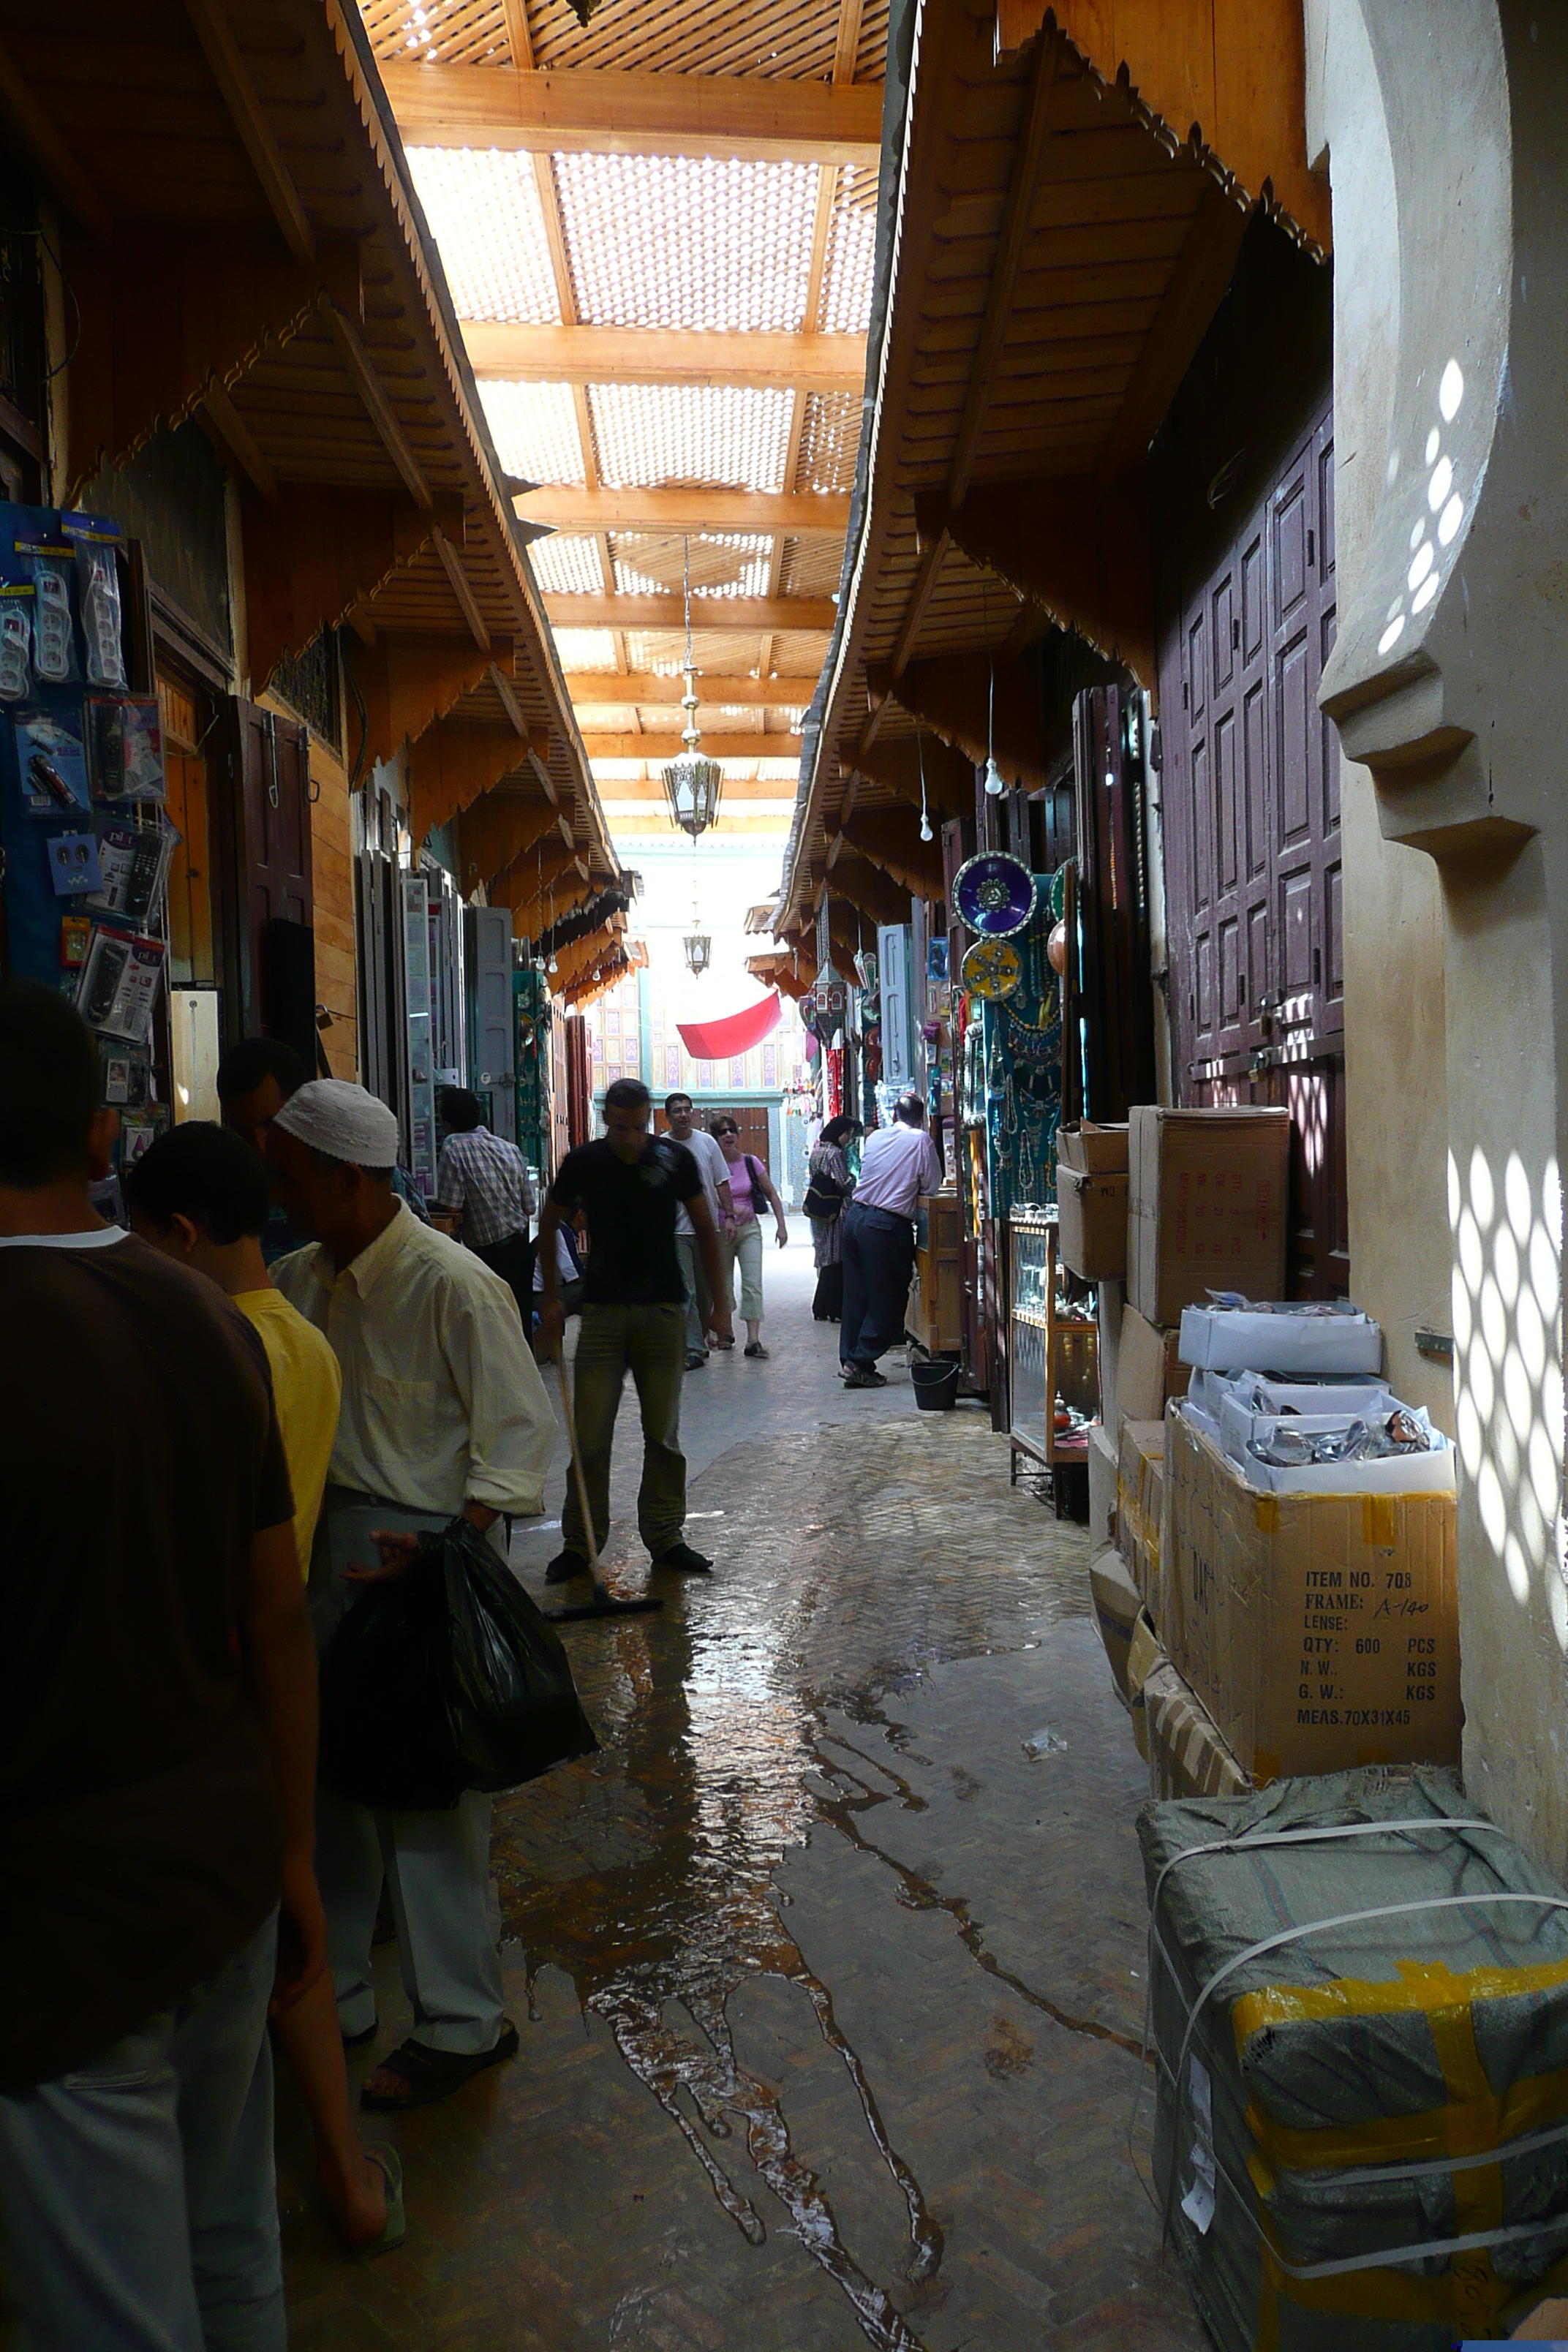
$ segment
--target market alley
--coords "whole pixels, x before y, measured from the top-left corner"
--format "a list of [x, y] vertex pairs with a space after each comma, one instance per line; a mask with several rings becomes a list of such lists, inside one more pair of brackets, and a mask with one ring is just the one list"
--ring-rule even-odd
[[[293, 2342], [299, 2347], [753, 2346], [758, 2347], [1194, 2345], [1203, 2341], [1145, 2196], [1149, 2104], [1140, 2089], [1145, 1910], [1131, 1822], [1147, 1787], [1088, 1611], [1087, 1534], [1007, 1481], [1006, 1450], [979, 1407], [921, 1415], [899, 1358], [883, 1392], [841, 1393], [835, 1330], [810, 1320], [811, 1262], [801, 1223], [770, 1272], [771, 1363], [716, 1355], [682, 1399], [695, 1529], [717, 1573], [673, 1591], [662, 1616], [579, 1627], [567, 1639], [601, 1751], [504, 1800], [496, 1817], [508, 2005], [521, 2032], [521, 2054], [446, 2104], [393, 2125], [408, 2183], [410, 2237], [397, 2263], [350, 2266], [315, 2210], [303, 2117], [283, 2105], [280, 2180]], [[627, 1514], [635, 1484], [635, 1419], [622, 1419], [609, 1562], [632, 1590], [646, 1573]], [[512, 1560], [538, 1599], [554, 1528], [519, 1529]], [[406, 2030], [393, 1947], [380, 1949], [383, 2043]], [[559, 1513], [563, 1440], [547, 1491]]]

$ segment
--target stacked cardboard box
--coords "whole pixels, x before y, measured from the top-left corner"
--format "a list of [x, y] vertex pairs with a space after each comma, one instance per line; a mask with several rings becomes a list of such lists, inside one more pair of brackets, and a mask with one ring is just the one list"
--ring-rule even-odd
[[1289, 1195], [1289, 1113], [1285, 1109], [1179, 1110], [1140, 1105], [1130, 1113], [1128, 1297], [1132, 1307], [1156, 1328], [1177, 1325], [1184, 1308], [1204, 1299], [1209, 1290], [1239, 1291], [1248, 1297], [1275, 1298], [1284, 1294]]
[[1266, 1491], [1248, 1480], [1188, 1405], [1170, 1409], [1157, 1623], [1171, 1658], [1200, 1694], [1241, 1766], [1257, 1781], [1377, 1763], [1457, 1762], [1460, 1738], [1455, 1497], [1451, 1492]]
[[1080, 1278], [1090, 1281], [1121, 1277], [1127, 1265], [1129, 1175], [1129, 1131], [1126, 1126], [1100, 1126], [1086, 1123], [1059, 1129], [1058, 1179], [1058, 1243], [1063, 1265]]
[[1124, 1416], [1121, 1423], [1117, 1493], [1117, 1543], [1144, 1601], [1152, 1603], [1158, 1589], [1164, 1482], [1165, 1431], [1163, 1421], [1134, 1422]]

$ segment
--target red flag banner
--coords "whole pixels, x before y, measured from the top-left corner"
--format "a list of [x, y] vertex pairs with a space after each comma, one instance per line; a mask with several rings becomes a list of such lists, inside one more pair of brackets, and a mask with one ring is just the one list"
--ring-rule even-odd
[[758, 1045], [776, 1029], [782, 1016], [782, 1000], [776, 989], [759, 1003], [738, 1013], [709, 1023], [677, 1023], [678, 1032], [689, 1055], [696, 1061], [717, 1061], [741, 1056]]

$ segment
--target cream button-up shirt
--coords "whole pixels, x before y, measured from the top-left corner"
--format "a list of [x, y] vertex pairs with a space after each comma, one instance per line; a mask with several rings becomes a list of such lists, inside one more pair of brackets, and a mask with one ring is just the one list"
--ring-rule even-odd
[[453, 1517], [470, 1500], [517, 1517], [540, 1514], [555, 1426], [538, 1368], [523, 1335], [516, 1301], [508, 1285], [467, 1248], [417, 1221], [402, 1204], [383, 1234], [339, 1274], [325, 1245], [312, 1244], [281, 1258], [270, 1270], [275, 1286], [331, 1343], [343, 1373], [342, 1403], [329, 1474], [331, 1482], [411, 1509]]

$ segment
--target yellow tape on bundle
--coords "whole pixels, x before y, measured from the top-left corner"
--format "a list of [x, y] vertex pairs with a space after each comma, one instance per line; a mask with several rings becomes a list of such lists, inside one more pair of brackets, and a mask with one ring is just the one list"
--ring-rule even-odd
[[[1441, 1965], [1400, 1961], [1394, 1981], [1346, 1979], [1315, 1987], [1277, 1986], [1242, 1996], [1230, 2013], [1239, 2059], [1254, 2032], [1286, 2023], [1415, 2012], [1426, 2015], [1450, 2096], [1446, 2106], [1414, 2116], [1310, 2128], [1281, 2126], [1250, 2104], [1247, 2118], [1257, 2147], [1248, 2168], [1261, 2201], [1273, 2190], [1275, 2167], [1303, 2170], [1472, 2158], [1494, 2152], [1498, 2160], [1453, 2172], [1454, 2237], [1464, 2238], [1502, 2227], [1501, 2165], [1510, 2142], [1568, 2116], [1568, 2070], [1520, 2079], [1500, 2095], [1491, 2091], [1476, 2045], [1473, 2010], [1476, 2000], [1557, 1990], [1568, 1983], [1568, 1961], [1524, 1969], [1485, 1968], [1456, 1974]], [[1288, 2298], [1301, 2309], [1410, 2324], [1447, 2325], [1458, 2334], [1482, 2337], [1499, 2331], [1507, 2306], [1521, 2296], [1519, 2283], [1499, 2279], [1487, 2248], [1455, 2253], [1445, 2275], [1423, 2281], [1398, 2270], [1365, 2270], [1330, 2279], [1291, 2279], [1261, 2231], [1262, 2276], [1257, 2352], [1278, 2352], [1280, 2299]], [[1568, 2276], [1567, 2258], [1531, 2290], [1542, 2294]]]

